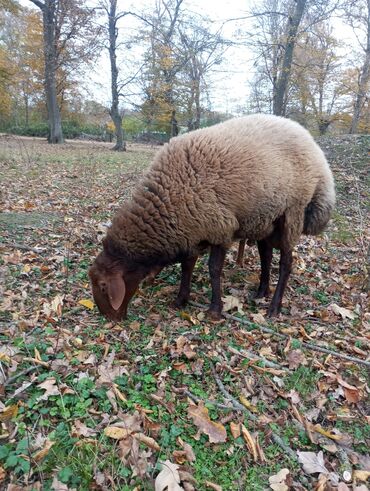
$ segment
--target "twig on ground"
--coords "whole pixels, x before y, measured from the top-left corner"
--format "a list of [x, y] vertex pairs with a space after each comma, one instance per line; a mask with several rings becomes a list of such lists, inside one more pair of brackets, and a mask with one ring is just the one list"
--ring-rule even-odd
[[289, 371], [287, 368], [277, 363], [271, 361], [255, 353], [242, 349], [238, 350], [230, 346], [229, 345], [228, 350], [228, 351], [236, 355], [252, 360], [259, 360], [263, 362], [265, 366], [269, 368], [273, 368], [285, 371]]
[[[358, 364], [360, 364], [370, 368], [370, 361], [364, 360], [354, 357], [322, 347], [314, 345], [313, 344], [301, 341], [301, 346], [307, 349], [320, 352]], [[278, 332], [272, 329], [265, 326], [258, 325], [259, 330], [283, 339], [289, 339], [288, 335]], [[253, 325], [256, 329], [256, 324], [249, 321], [230, 314], [224, 313], [224, 317], [227, 319], [233, 320], [242, 324], [249, 325]], [[204, 309], [208, 309], [205, 305], [190, 301], [189, 303], [194, 306]]]
[[14, 383], [18, 378], [26, 375], [33, 371], [37, 370], [40, 367], [36, 366], [31, 366], [19, 372], [13, 376], [8, 378], [5, 382], [4, 385], [5, 387]]
[[0, 242], [0, 247], [6, 247], [10, 248], [23, 250], [36, 253], [37, 254], [42, 254], [46, 252], [46, 250], [39, 249], [28, 246], [24, 244], [7, 242]]

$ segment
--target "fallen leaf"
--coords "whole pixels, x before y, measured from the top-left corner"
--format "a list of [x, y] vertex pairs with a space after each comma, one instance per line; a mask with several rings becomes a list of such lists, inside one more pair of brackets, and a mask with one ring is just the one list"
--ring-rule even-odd
[[207, 480], [206, 479], [205, 484], [206, 486], [216, 491], [222, 491], [222, 487], [214, 483]]
[[0, 468], [0, 485], [3, 482], [6, 476], [6, 472], [4, 468], [1, 465]]
[[104, 429], [104, 434], [108, 437], [113, 439], [120, 440], [125, 438], [130, 435], [131, 432], [128, 429], [115, 426], [109, 426]]
[[261, 313], [253, 313], [250, 315], [253, 322], [259, 324], [264, 324], [266, 323], [266, 319], [264, 317]]
[[212, 421], [210, 420], [207, 407], [206, 409], [203, 402], [199, 402], [198, 405], [191, 404], [188, 409], [188, 415], [192, 418], [194, 423], [200, 430], [202, 432], [208, 436], [210, 443], [221, 443], [225, 442], [227, 438], [227, 434], [226, 429], [221, 423]]
[[180, 317], [181, 319], [189, 321], [190, 323], [194, 325], [198, 324], [198, 321], [187, 312], [185, 311], [181, 311], [180, 313]]
[[341, 307], [334, 303], [333, 302], [330, 306], [329, 304], [328, 310], [330, 310], [335, 314], [342, 317], [342, 319], [346, 319], [347, 318], [351, 320], [355, 319], [356, 316], [355, 313], [345, 308]]
[[370, 478], [370, 471], [360, 470], [354, 470], [353, 475], [352, 477], [354, 482], [358, 480], [364, 482]]
[[327, 475], [329, 472], [325, 466], [323, 455], [323, 453], [321, 450], [317, 455], [313, 452], [305, 452], [297, 451], [299, 461], [302, 465], [305, 472], [309, 474], [320, 473]]
[[270, 487], [275, 491], [288, 491], [290, 487], [286, 484], [286, 480], [290, 472], [289, 469], [283, 468], [277, 474], [270, 477], [269, 478]]
[[178, 470], [179, 466], [170, 462], [171, 461], [167, 460], [160, 463], [162, 469], [158, 475], [155, 480], [155, 491], [163, 491], [167, 489], [167, 491], [182, 491], [185, 489], [179, 485], [180, 481], [180, 476]]
[[302, 365], [307, 365], [307, 360], [304, 354], [301, 350], [297, 349], [298, 350], [293, 350], [288, 353], [287, 358], [289, 365], [289, 369], [295, 369]]
[[16, 416], [18, 414], [18, 410], [19, 408], [18, 404], [14, 404], [6, 407], [0, 412], [0, 422], [4, 422], [9, 420]]
[[82, 299], [77, 303], [91, 310], [95, 309], [94, 308], [94, 303], [89, 299]]
[[251, 454], [252, 454], [254, 462], [258, 462], [258, 453], [255, 440], [254, 440], [252, 436], [245, 426], [242, 423], [241, 428], [243, 437]]
[[44, 458], [46, 457], [46, 456], [49, 452], [51, 448], [54, 444], [55, 442], [50, 440], [46, 440], [46, 441], [43, 448], [34, 454], [32, 458], [33, 458], [34, 461], [39, 462]]
[[240, 423], [238, 423], [230, 422], [230, 429], [231, 433], [235, 440], [237, 438], [241, 435], [241, 427]]
[[132, 435], [139, 441], [144, 444], [148, 447], [154, 450], [159, 451], [160, 451], [160, 447], [158, 443], [156, 442], [154, 438], [144, 435], [146, 434], [140, 433], [136, 433]]
[[42, 396], [38, 397], [37, 401], [43, 400], [47, 400], [50, 396], [59, 395], [60, 395], [60, 392], [58, 386], [56, 386], [56, 379], [54, 378], [48, 378], [43, 382], [37, 385], [37, 387], [38, 387], [45, 390], [45, 392]]
[[244, 315], [244, 312], [242, 308], [243, 307], [243, 303], [240, 299], [236, 297], [231, 295], [226, 295], [228, 296], [222, 297], [223, 305], [223, 310], [226, 312], [233, 310], [236, 308], [239, 313], [243, 315]]
[[75, 420], [75, 421], [72, 427], [72, 432], [71, 432], [73, 437], [81, 437], [81, 436], [89, 438], [94, 436], [98, 433], [93, 429], [86, 426], [85, 424], [78, 420]]

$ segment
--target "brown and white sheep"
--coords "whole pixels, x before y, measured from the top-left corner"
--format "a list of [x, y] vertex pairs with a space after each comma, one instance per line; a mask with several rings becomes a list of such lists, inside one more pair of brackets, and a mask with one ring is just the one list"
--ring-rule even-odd
[[198, 255], [210, 248], [209, 266], [212, 294], [209, 315], [214, 318], [220, 318], [222, 309], [221, 292], [221, 275], [226, 251], [232, 242], [239, 240], [257, 241], [261, 260], [261, 277], [257, 296], [266, 296], [269, 290], [270, 269], [273, 247], [280, 249], [279, 280], [269, 308], [269, 315], [276, 315], [280, 309], [283, 295], [292, 267], [292, 250], [302, 233], [317, 234], [326, 226], [335, 203], [335, 197], [333, 177], [324, 155], [309, 133], [297, 123], [280, 117], [258, 114], [235, 119], [174, 138], [158, 152], [151, 167], [130, 201], [117, 212], [103, 242], [103, 251], [99, 254], [90, 270], [90, 275], [94, 298], [100, 311], [109, 318], [119, 320], [126, 316], [128, 304], [141, 281], [153, 271], [179, 261], [182, 266], [182, 279], [176, 305], [181, 306], [188, 302], [192, 272]]

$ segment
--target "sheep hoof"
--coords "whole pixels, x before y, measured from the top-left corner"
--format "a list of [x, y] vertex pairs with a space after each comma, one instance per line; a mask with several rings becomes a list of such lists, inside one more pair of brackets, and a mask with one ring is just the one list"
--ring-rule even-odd
[[209, 309], [207, 312], [207, 318], [212, 321], [219, 321], [222, 319], [222, 315], [221, 312]]
[[171, 305], [174, 309], [178, 309], [183, 307], [187, 305], [188, 301], [188, 298], [178, 297], [173, 301]]
[[256, 299], [268, 298], [270, 294], [270, 290], [269, 288], [265, 288], [263, 289], [259, 289], [256, 293], [254, 297]]
[[267, 316], [271, 318], [273, 317], [277, 317], [278, 316], [280, 312], [280, 308], [276, 306], [272, 305], [270, 305], [270, 307], [268, 309]]

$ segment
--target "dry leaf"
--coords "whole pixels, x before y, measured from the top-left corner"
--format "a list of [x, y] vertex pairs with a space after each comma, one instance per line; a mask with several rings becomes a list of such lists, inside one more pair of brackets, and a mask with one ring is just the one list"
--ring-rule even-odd
[[236, 297], [231, 295], [226, 295], [228, 296], [222, 297], [223, 305], [223, 310], [226, 312], [233, 310], [236, 308], [239, 313], [243, 315], [244, 315], [244, 312], [242, 308], [243, 307], [243, 303], [240, 299]]
[[33, 458], [34, 461], [38, 462], [45, 458], [51, 448], [54, 444], [55, 442], [50, 440], [46, 440], [46, 441], [43, 448], [34, 454], [32, 458]]
[[253, 322], [259, 324], [264, 324], [266, 323], [266, 319], [264, 317], [261, 313], [257, 313], [253, 314], [253, 313], [250, 315]]
[[290, 487], [286, 484], [286, 480], [290, 472], [289, 469], [284, 468], [280, 470], [277, 474], [270, 477], [269, 478], [270, 487], [275, 491], [288, 491]]
[[131, 432], [128, 429], [115, 426], [109, 426], [104, 429], [104, 434], [108, 437], [113, 439], [120, 440], [125, 438], [130, 435]]
[[370, 471], [360, 470], [354, 470], [353, 475], [353, 480], [355, 481], [359, 480], [364, 482], [370, 478]]
[[178, 470], [178, 465], [171, 463], [168, 459], [164, 462], [160, 462], [162, 469], [155, 480], [155, 491], [165, 491], [163, 490], [172, 491], [184, 491], [184, 488], [179, 485], [180, 481], [180, 478]]
[[160, 447], [158, 443], [154, 440], [154, 438], [144, 435], [146, 434], [141, 433], [137, 433], [133, 435], [137, 440], [144, 444], [148, 447], [154, 450], [159, 451], [160, 451]]
[[212, 421], [209, 419], [208, 409], [205, 407], [203, 402], [199, 402], [198, 405], [190, 405], [188, 409], [188, 415], [192, 418], [194, 423], [200, 430], [202, 432], [208, 436], [210, 443], [224, 443], [227, 438], [227, 433], [225, 427], [221, 423]]
[[198, 324], [198, 321], [187, 312], [185, 311], [181, 311], [180, 313], [180, 317], [181, 319], [189, 321], [190, 323], [194, 325]]
[[327, 475], [330, 473], [325, 466], [323, 455], [323, 453], [321, 450], [317, 455], [313, 452], [305, 452], [297, 451], [299, 461], [302, 465], [305, 472], [309, 474], [320, 473]]
[[243, 437], [247, 444], [247, 446], [249, 450], [253, 457], [254, 462], [258, 462], [258, 453], [255, 441], [250, 433], [244, 425], [241, 425], [242, 433]]
[[237, 438], [241, 435], [241, 427], [240, 423], [238, 423], [230, 422], [230, 429], [231, 433], [235, 440]]
[[60, 393], [59, 389], [56, 385], [56, 379], [54, 378], [48, 378], [43, 382], [37, 385], [37, 387], [38, 387], [45, 390], [45, 392], [42, 396], [38, 397], [37, 401], [43, 400], [47, 400], [50, 396], [59, 395], [60, 395]]
[[18, 404], [14, 404], [6, 407], [0, 412], [0, 422], [4, 422], [9, 420], [16, 416], [18, 412], [18, 408], [19, 408]]
[[94, 308], [94, 303], [89, 299], [82, 299], [77, 303], [91, 310], [95, 309]]
[[6, 476], [6, 472], [4, 468], [1, 465], [0, 468], [0, 485], [3, 482]]
[[355, 313], [345, 308], [341, 307], [334, 303], [333, 302], [330, 306], [329, 304], [328, 310], [330, 310], [335, 314], [342, 317], [342, 319], [346, 319], [347, 318], [351, 320], [355, 319], [356, 316]]
[[97, 432], [93, 429], [86, 426], [85, 424], [78, 420], [77, 419], [72, 427], [72, 432], [71, 432], [73, 437], [82, 437], [80, 436], [87, 437], [91, 437], [95, 436]]
[[307, 360], [304, 354], [301, 350], [297, 349], [298, 350], [293, 350], [288, 353], [287, 358], [289, 365], [289, 369], [295, 369], [302, 365], [307, 365]]
[[209, 481], [205, 481], [205, 485], [210, 488], [216, 491], [222, 491], [222, 487], [216, 484]]

